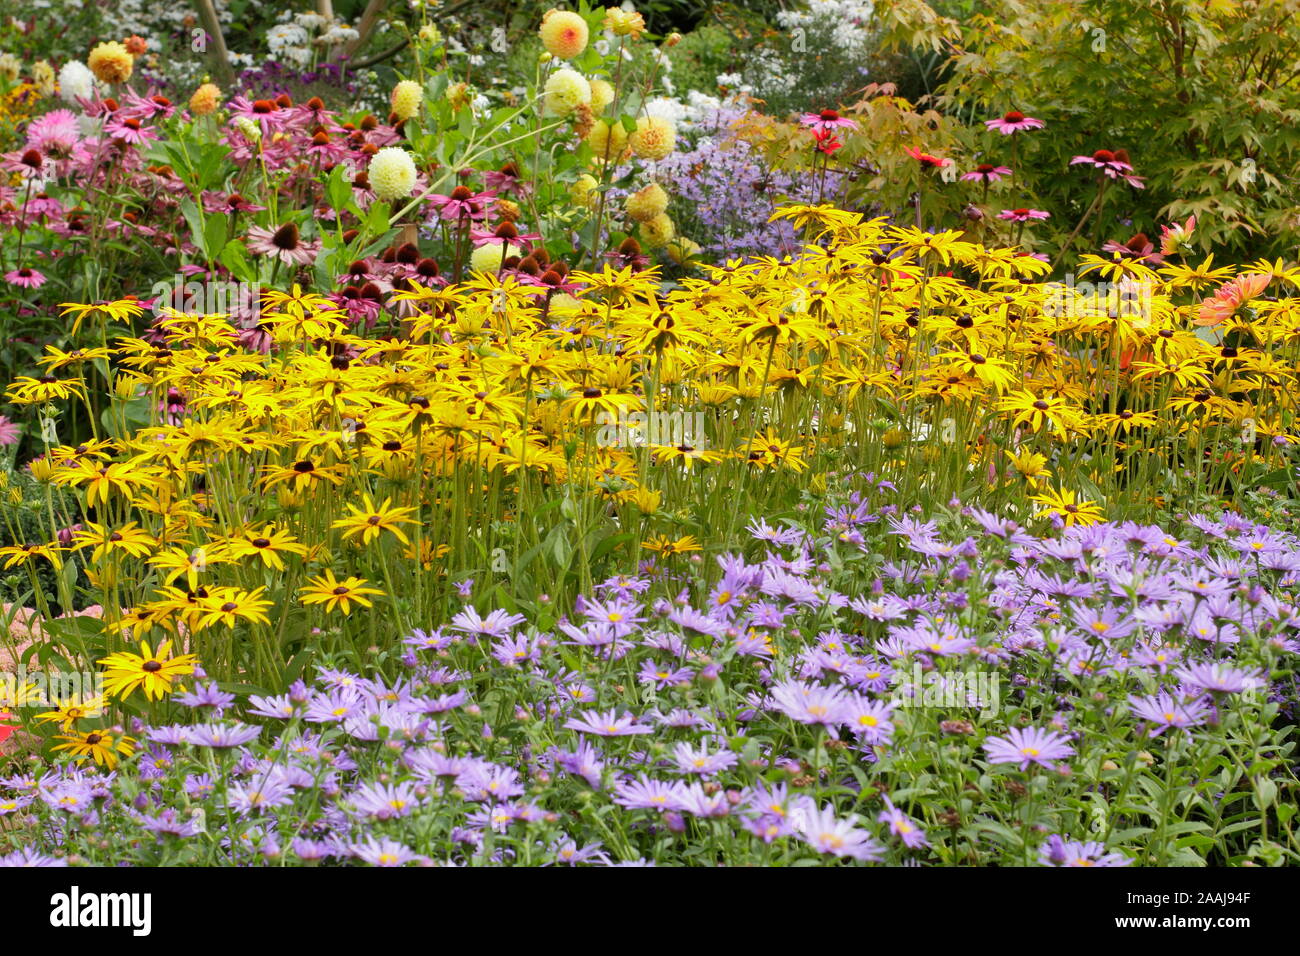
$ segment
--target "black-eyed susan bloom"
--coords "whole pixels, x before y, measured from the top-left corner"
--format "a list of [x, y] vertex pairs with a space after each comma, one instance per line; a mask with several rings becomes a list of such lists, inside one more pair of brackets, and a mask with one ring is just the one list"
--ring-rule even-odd
[[54, 544], [27, 543], [25, 544], [0, 547], [0, 559], [4, 560], [4, 569], [26, 564], [36, 558], [43, 558], [47, 560], [57, 569], [61, 569], [64, 564], [60, 555], [63, 549]]
[[56, 723], [60, 732], [69, 733], [81, 721], [98, 717], [102, 712], [106, 702], [102, 696], [96, 696], [84, 700], [79, 697], [73, 697], [55, 702], [53, 709], [35, 715], [34, 720], [39, 724]]
[[75, 336], [83, 322], [89, 319], [98, 322], [108, 320], [129, 325], [129, 321], [144, 314], [144, 310], [137, 300], [133, 299], [122, 299], [104, 303], [86, 304], [67, 302], [58, 304], [63, 309], [62, 316], [76, 315], [70, 334]]
[[350, 516], [335, 521], [332, 527], [343, 531], [343, 537], [348, 540], [359, 535], [363, 544], [368, 545], [379, 538], [386, 531], [392, 534], [405, 545], [411, 542], [401, 527], [402, 524], [415, 524], [415, 520], [407, 516], [415, 512], [413, 507], [394, 507], [388, 497], [381, 504], [376, 506], [368, 493], [363, 495], [363, 507], [348, 505]]
[[42, 404], [74, 398], [86, 399], [85, 386], [77, 380], [61, 380], [49, 375], [39, 377], [23, 376], [16, 377], [7, 392], [7, 399], [14, 404]]
[[365, 578], [351, 576], [340, 580], [336, 578], [332, 570], [326, 569], [323, 575], [311, 578], [309, 584], [300, 590], [302, 603], [306, 605], [324, 605], [326, 612], [332, 612], [337, 609], [346, 614], [350, 611], [353, 602], [365, 607], [373, 607], [370, 596], [383, 595], [383, 591], [369, 586]]
[[134, 462], [113, 462], [105, 463], [89, 460], [77, 460], [55, 471], [50, 478], [55, 485], [70, 485], [84, 489], [87, 504], [93, 508], [97, 503], [107, 504], [111, 495], [116, 493], [129, 500], [137, 488], [151, 487], [154, 483], [154, 478], [150, 471]]
[[175, 547], [154, 555], [147, 560], [148, 565], [161, 569], [164, 573], [164, 582], [169, 585], [184, 574], [188, 588], [192, 591], [197, 588], [199, 576], [211, 565], [223, 562], [224, 558], [211, 549], [199, 548]]
[[308, 548], [298, 541], [294, 535], [285, 529], [266, 524], [260, 530], [252, 528], [223, 540], [218, 549], [220, 554], [236, 562], [252, 559], [266, 569], [283, 572], [286, 568], [282, 555], [306, 556]]
[[807, 468], [803, 448], [781, 438], [770, 426], [765, 432], [758, 433], [737, 448], [737, 454], [753, 466], [765, 468], [787, 468], [797, 472], [802, 472]]
[[105, 667], [104, 686], [106, 693], [124, 699], [140, 689], [149, 700], [158, 700], [177, 689], [176, 681], [193, 673], [198, 659], [195, 654], [171, 655], [172, 641], [165, 641], [153, 651], [147, 642], [140, 642], [140, 653], [120, 652], [98, 661]]
[[52, 748], [56, 751], [65, 751], [82, 760], [90, 757], [97, 765], [101, 765], [112, 771], [117, 765], [120, 757], [130, 757], [135, 751], [135, 739], [107, 729], [95, 729], [76, 734], [56, 736], [56, 740], [63, 741]]
[[671, 540], [667, 535], [660, 535], [642, 543], [642, 548], [664, 556], [684, 553], [701, 551], [702, 547], [693, 535], [688, 535]]
[[157, 540], [147, 532], [137, 526], [137, 522], [130, 522], [115, 529], [95, 522], [86, 522], [81, 530], [75, 532], [72, 536], [74, 548], [80, 550], [88, 547], [93, 548], [90, 561], [97, 562], [106, 555], [118, 552], [139, 558], [149, 555], [157, 545]]
[[1029, 499], [1045, 506], [1036, 515], [1054, 517], [1059, 519], [1065, 527], [1092, 525], [1102, 521], [1102, 513], [1100, 508], [1095, 502], [1078, 499], [1076, 493], [1068, 489], [1049, 490], [1040, 495], [1033, 496]]
[[283, 483], [293, 491], [300, 492], [324, 483], [339, 485], [343, 483], [342, 466], [319, 463], [310, 459], [299, 459], [287, 465], [274, 465], [266, 468], [265, 479], [267, 488]]
[[203, 629], [216, 624], [223, 624], [232, 629], [241, 619], [253, 623], [270, 624], [265, 610], [273, 606], [273, 602], [264, 598], [266, 587], [260, 587], [252, 591], [247, 591], [234, 587], [214, 588], [200, 604], [201, 613], [196, 629]]

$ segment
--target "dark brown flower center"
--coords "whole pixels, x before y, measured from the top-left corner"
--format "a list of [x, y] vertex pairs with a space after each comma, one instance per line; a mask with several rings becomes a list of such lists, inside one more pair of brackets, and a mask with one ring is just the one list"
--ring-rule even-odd
[[293, 251], [299, 247], [299, 232], [296, 224], [290, 223], [279, 228], [272, 237], [272, 244], [283, 251]]

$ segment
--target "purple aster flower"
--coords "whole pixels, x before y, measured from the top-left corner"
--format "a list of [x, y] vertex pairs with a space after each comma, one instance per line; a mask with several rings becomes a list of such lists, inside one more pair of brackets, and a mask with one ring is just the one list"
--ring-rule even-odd
[[983, 745], [988, 754], [991, 763], [1018, 763], [1021, 770], [1027, 770], [1032, 762], [1049, 768], [1052, 761], [1063, 759], [1074, 754], [1074, 750], [1067, 742], [1067, 737], [1053, 731], [1030, 727], [1010, 729], [1006, 737], [993, 737], [986, 740]]
[[1130, 707], [1134, 714], [1152, 725], [1148, 735], [1154, 738], [1170, 728], [1182, 729], [1203, 724], [1209, 719], [1210, 707], [1203, 699], [1197, 698], [1187, 702], [1176, 701], [1167, 691], [1161, 691], [1156, 694], [1145, 697], [1129, 696]]
[[176, 695], [172, 699], [181, 705], [197, 709], [211, 709], [218, 718], [235, 702], [235, 695], [222, 691], [213, 683], [208, 683], [197, 686], [194, 691]]
[[637, 780], [618, 783], [614, 789], [613, 803], [628, 809], [649, 809], [663, 812], [679, 807], [682, 785], [678, 782], [667, 782], [649, 778], [643, 772]]
[[356, 813], [379, 820], [385, 820], [409, 816], [422, 802], [416, 793], [414, 785], [408, 782], [393, 784], [364, 784], [351, 794], [348, 803]]
[[601, 755], [585, 738], [580, 738], [577, 746], [574, 751], [560, 751], [555, 754], [557, 764], [568, 773], [581, 777], [594, 789], [599, 789], [601, 785], [601, 777], [604, 767]]
[[340, 722], [361, 712], [367, 704], [356, 689], [336, 689], [327, 694], [315, 694], [308, 705], [304, 718], [307, 722], [322, 723]]
[[904, 845], [913, 849], [929, 845], [924, 832], [905, 814], [894, 805], [890, 799], [885, 797], [886, 809], [879, 814], [878, 818], [879, 822], [888, 824], [892, 833], [900, 838]]
[[248, 710], [249, 715], [260, 716], [275, 719], [291, 719], [297, 711], [297, 704], [290, 699], [288, 695], [266, 696], [253, 695], [249, 697], [249, 702], [252, 706]]
[[400, 867], [410, 862], [424, 859], [402, 844], [387, 837], [377, 840], [372, 836], [365, 841], [351, 844], [349, 849], [354, 857], [375, 866], [386, 867]]
[[225, 749], [242, 746], [256, 739], [260, 734], [260, 727], [243, 724], [226, 725], [206, 724], [191, 727], [187, 736], [188, 742], [199, 746], [217, 749]]
[[678, 810], [702, 818], [715, 818], [729, 815], [731, 807], [725, 793], [721, 791], [709, 793], [698, 782], [683, 786], [678, 792]]
[[452, 618], [449, 628], [476, 636], [484, 636], [492, 638], [504, 637], [527, 620], [522, 614], [512, 614], [502, 609], [493, 610], [484, 619], [473, 606], [468, 606]]
[[819, 809], [808, 799], [803, 804], [792, 811], [791, 818], [795, 831], [802, 840], [820, 852], [867, 862], [875, 862], [883, 857], [883, 849], [869, 833], [856, 827], [858, 817], [854, 814], [843, 820], [836, 817], [832, 806], [828, 805]]
[[599, 841], [580, 848], [573, 839], [562, 838], [551, 845], [550, 851], [554, 856], [555, 864], [566, 864], [572, 866], [593, 860], [608, 865], [610, 860], [607, 854], [602, 851], [602, 845]]
[[183, 786], [184, 792], [194, 800], [204, 800], [215, 792], [215, 785], [210, 774], [191, 774], [186, 776]]
[[712, 754], [704, 747], [693, 747], [687, 742], [680, 742], [674, 747], [673, 757], [680, 772], [688, 774], [697, 774], [703, 776], [712, 776], [735, 765], [738, 759], [737, 755], [729, 751], [720, 751]]
[[228, 802], [230, 807], [242, 816], [257, 811], [289, 805], [292, 801], [292, 790], [282, 779], [267, 776], [260, 780], [233, 783], [228, 790]]
[[142, 828], [159, 836], [169, 836], [181, 838], [188, 838], [203, 832], [203, 828], [195, 819], [181, 819], [176, 810], [169, 807], [161, 810], [157, 816], [141, 815], [137, 819]]
[[0, 867], [65, 867], [69, 864], [64, 860], [43, 854], [29, 846], [6, 855], [0, 855]]
[[795, 680], [788, 680], [774, 685], [771, 692], [773, 707], [799, 723], [830, 727], [843, 723], [847, 694], [843, 688], [811, 684]]
[[503, 802], [523, 794], [526, 790], [520, 781], [519, 773], [513, 768], [502, 766], [485, 761], [481, 761], [465, 769], [456, 779], [456, 785], [465, 792], [466, 798], [472, 801], [492, 801]]
[[866, 743], [875, 746], [887, 745], [892, 739], [894, 728], [891, 716], [898, 703], [873, 700], [863, 694], [854, 694], [847, 699], [843, 707], [843, 721], [851, 732]]
[[1235, 668], [1220, 662], [1203, 662], [1188, 666], [1179, 667], [1174, 670], [1174, 676], [1188, 685], [1216, 693], [1241, 693], [1262, 687], [1264, 683], [1262, 671]]
[[1039, 853], [1039, 863], [1044, 866], [1067, 867], [1121, 867], [1130, 865], [1131, 859], [1118, 852], [1107, 853], [1104, 845], [1098, 842], [1080, 842], [1066, 839], [1058, 835], [1052, 835], [1041, 845]]
[[649, 733], [653, 732], [653, 728], [648, 725], [637, 722], [637, 718], [628, 711], [621, 717], [617, 716], [616, 711], [612, 709], [603, 713], [595, 710], [583, 710], [578, 717], [572, 717], [564, 724], [564, 728], [601, 736], [619, 736]]

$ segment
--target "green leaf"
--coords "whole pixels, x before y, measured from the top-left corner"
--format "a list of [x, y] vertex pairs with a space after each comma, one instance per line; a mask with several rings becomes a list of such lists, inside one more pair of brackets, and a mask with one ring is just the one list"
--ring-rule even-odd
[[346, 175], [346, 167], [340, 164], [332, 170], [326, 183], [325, 196], [331, 208], [337, 212], [343, 212], [352, 192], [351, 184]]
[[221, 215], [208, 216], [204, 229], [204, 241], [202, 246], [206, 258], [210, 261], [218, 259], [226, 244], [228, 228], [226, 216]]
[[226, 268], [239, 280], [246, 283], [251, 283], [255, 281], [257, 276], [256, 270], [249, 259], [242, 241], [238, 239], [231, 239], [222, 249], [218, 258], [222, 265]]

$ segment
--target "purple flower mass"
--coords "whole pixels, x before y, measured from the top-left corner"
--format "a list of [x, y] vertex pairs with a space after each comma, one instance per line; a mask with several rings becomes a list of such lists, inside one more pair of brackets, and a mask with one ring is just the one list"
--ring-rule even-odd
[[[897, 790], [918, 731], [947, 749], [945, 759], [974, 773], [983, 761], [1034, 773], [1050, 794], [1083, 768], [1105, 767], [1115, 745], [1139, 750], [1154, 738], [1218, 747], [1225, 731], [1264, 707], [1264, 692], [1295, 713], [1296, 681], [1269, 678], [1275, 663], [1296, 655], [1295, 572], [1263, 569], [1245, 588], [1236, 553], [1297, 547], [1290, 532], [1268, 532], [1232, 517], [1196, 520], [1176, 531], [1131, 523], [1076, 527], [1040, 538], [980, 509], [925, 520], [893, 513], [891, 488], [859, 475], [860, 488], [827, 508], [820, 527], [780, 529], [758, 519], [748, 529], [755, 548], [717, 559], [719, 582], [660, 582], [639, 575], [608, 583], [570, 610], [571, 633], [597, 628], [622, 650], [611, 660], [601, 642], [558, 642], [523, 613], [464, 606], [450, 622], [450, 642], [431, 630], [410, 638], [401, 674], [382, 676], [333, 666], [282, 695], [241, 696], [199, 684], [179, 702], [200, 714], [225, 710], [225, 721], [141, 728], [148, 745], [113, 771], [67, 763], [41, 776], [0, 778], [0, 814], [43, 812], [93, 832], [133, 832], [141, 862], [170, 847], [231, 862], [337, 860], [379, 866], [467, 862], [492, 838], [497, 861], [601, 866], [637, 862], [653, 851], [649, 834], [685, 850], [700, 822], [727, 831], [734, 853], [862, 863], [931, 861], [948, 840], [952, 822], [915, 792]], [[1072, 814], [1053, 796], [1041, 810], [1060, 830], [1025, 850], [1043, 866], [1124, 866], [1146, 851], [1128, 841], [1108, 845], [1070, 827]], [[575, 793], [622, 836], [614, 841], [566, 828]], [[847, 578], [832, 569], [854, 554], [874, 563], [864, 592], [844, 593]], [[0, 858], [2, 865], [58, 865], [59, 858], [29, 847]], [[483, 674], [516, 688], [513, 709], [501, 708]], [[851, 799], [855, 766], [882, 788]], [[1045, 678], [1052, 688], [1048, 710], [1025, 709]], [[888, 541], [898, 549], [889, 561], [871, 555]], [[862, 542], [845, 541], [844, 528], [868, 529]], [[993, 844], [964, 850], [999, 859]], [[1205, 638], [1231, 627], [1232, 642]], [[1117, 737], [1089, 732], [1102, 721]], [[944, 572], [965, 567], [959, 582]]]

